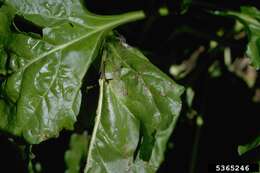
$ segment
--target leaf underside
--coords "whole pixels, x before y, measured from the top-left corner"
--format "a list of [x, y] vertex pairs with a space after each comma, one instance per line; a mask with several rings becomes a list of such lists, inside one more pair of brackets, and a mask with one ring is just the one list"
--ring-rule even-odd
[[107, 43], [104, 52], [104, 66], [102, 78], [100, 80], [100, 96], [95, 125], [90, 144], [85, 173], [122, 173], [126, 172], [133, 173], [155, 173], [163, 159], [163, 155], [166, 148], [167, 141], [174, 127], [181, 108], [180, 96], [183, 92], [183, 88], [175, 83], [147, 60], [139, 51], [123, 43], [114, 40]]

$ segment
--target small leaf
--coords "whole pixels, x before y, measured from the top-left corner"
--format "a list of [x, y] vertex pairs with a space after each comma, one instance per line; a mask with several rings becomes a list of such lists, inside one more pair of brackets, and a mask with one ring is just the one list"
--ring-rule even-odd
[[104, 67], [100, 81], [100, 94], [98, 108], [93, 132], [89, 148], [85, 173], [117, 173], [130, 172], [155, 173], [164, 157], [164, 152], [167, 146], [168, 139], [171, 134], [179, 115], [181, 107], [181, 102], [180, 97], [183, 92], [183, 87], [179, 86], [167, 76], [149, 62], [140, 52], [124, 43], [113, 40], [106, 43], [103, 57], [104, 61]]
[[[42, 37], [35, 37], [36, 34], [24, 33], [19, 31], [11, 33], [8, 43], [4, 46], [9, 50], [8, 69], [11, 73], [3, 83], [0, 100], [0, 129], [15, 135], [24, 137], [30, 143], [35, 144], [52, 137], [56, 137], [63, 128], [68, 129], [73, 129], [73, 125], [79, 112], [81, 100], [81, 94], [80, 90], [83, 78], [100, 49], [105, 35], [118, 25], [145, 17], [142, 12], [135, 12], [114, 16], [100, 16], [89, 13], [81, 4], [78, 0], [59, 0], [55, 1], [51, 0], [32, 1], [24, 0], [6, 0], [4, 5], [1, 9], [6, 8], [14, 10], [15, 14], [27, 22], [42, 28]], [[15, 23], [12, 18], [9, 23]], [[4, 23], [0, 20], [0, 27]], [[6, 62], [1, 62], [1, 67]], [[4, 37], [0, 35], [0, 41]], [[7, 12], [3, 14], [10, 15]]]
[[215, 60], [217, 61], [214, 61], [212, 65], [208, 68], [208, 72], [212, 78], [220, 77], [222, 73], [219, 61]]
[[201, 126], [204, 124], [204, 121], [201, 115], [198, 115], [196, 119], [196, 125], [200, 127]]
[[85, 160], [86, 162], [87, 150], [89, 141], [89, 137], [88, 137], [86, 132], [82, 134], [72, 134], [70, 141], [70, 148], [65, 154], [65, 160], [67, 167], [66, 173], [78, 173], [80, 172], [81, 164], [84, 164]]
[[174, 76], [175, 78], [180, 79], [184, 78], [193, 71], [197, 64], [198, 59], [203, 52], [205, 51], [205, 47], [203, 46], [201, 46], [193, 52], [189, 58], [189, 59], [184, 60], [180, 65], [175, 64], [171, 66], [169, 70], [170, 74]]
[[241, 145], [238, 147], [238, 151], [239, 155], [242, 155], [247, 152], [259, 146], [260, 146], [260, 136], [258, 137], [254, 140], [254, 141], [250, 143], [245, 145]]
[[182, 0], [181, 3], [181, 14], [183, 14], [187, 12], [192, 3], [192, 0]]
[[254, 87], [258, 75], [256, 69], [253, 67], [249, 65], [250, 59], [246, 57], [242, 58], [236, 58], [234, 62], [232, 64], [228, 66], [228, 70], [232, 72], [245, 81], [249, 88], [250, 86], [250, 88]]
[[161, 16], [165, 16], [169, 15], [169, 9], [167, 7], [163, 7], [158, 9], [160, 10], [158, 11]]

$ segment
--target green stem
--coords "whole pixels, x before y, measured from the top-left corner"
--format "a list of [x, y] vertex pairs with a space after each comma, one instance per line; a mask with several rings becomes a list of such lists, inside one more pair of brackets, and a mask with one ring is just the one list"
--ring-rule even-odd
[[103, 100], [104, 84], [104, 79], [100, 79], [99, 81], [100, 87], [100, 94], [99, 98], [97, 111], [97, 115], [95, 119], [95, 123], [92, 135], [90, 142], [89, 148], [88, 151], [86, 164], [85, 166], [84, 173], [87, 173], [91, 166], [92, 152], [96, 138], [98, 127], [100, 123], [101, 119], [102, 108]]
[[118, 25], [120, 25], [131, 22], [144, 19], [146, 17], [144, 12], [142, 11], [133, 11], [135, 12], [130, 12], [123, 14], [119, 16], [120, 18], [120, 20], [118, 20]]
[[193, 146], [192, 151], [192, 153], [190, 165], [189, 173], [195, 173], [195, 169], [197, 168], [195, 168], [197, 160], [197, 155], [198, 151], [199, 143], [200, 134], [201, 126], [197, 125], [195, 137]]
[[[146, 16], [144, 12], [140, 10], [140, 11], [129, 12], [121, 15], [120, 18], [121, 18], [118, 23], [118, 25], [122, 25], [122, 24], [131, 22], [144, 19], [145, 17], [146, 19]], [[169, 12], [167, 8], [166, 7], [162, 7], [158, 9], [158, 14], [161, 16], [165, 16], [169, 15]]]

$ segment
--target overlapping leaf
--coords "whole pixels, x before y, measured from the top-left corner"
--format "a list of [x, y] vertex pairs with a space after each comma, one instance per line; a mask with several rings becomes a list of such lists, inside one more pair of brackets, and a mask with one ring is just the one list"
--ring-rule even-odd
[[184, 89], [178, 85], [153, 65], [137, 50], [123, 43], [114, 40], [108, 42], [104, 51], [104, 63], [100, 85], [100, 95], [97, 115], [88, 153], [87, 164], [86, 163], [85, 173], [123, 173], [127, 172], [136, 173], [155, 173], [163, 159], [167, 141], [174, 127], [180, 111], [181, 105], [180, 96]]
[[247, 31], [248, 35], [249, 42], [247, 48], [247, 54], [251, 59], [253, 65], [258, 69], [260, 68], [260, 12], [257, 8], [253, 7], [242, 7], [240, 12], [228, 11], [230, 12], [220, 13], [223, 15], [227, 15], [236, 17], [237, 19], [243, 23]]
[[[106, 16], [108, 17], [94, 15], [86, 11], [81, 3], [77, 0], [36, 0], [32, 1], [24, 0], [6, 0], [1, 9], [0, 20], [0, 72], [3, 74], [8, 71], [10, 73], [2, 86], [0, 102], [0, 128], [3, 130], [15, 135], [22, 136], [30, 143], [38, 143], [51, 137], [57, 136], [60, 130], [64, 128], [68, 129], [72, 129], [79, 110], [81, 99], [81, 94], [80, 89], [83, 77], [99, 51], [103, 36], [109, 31], [115, 27], [123, 23], [142, 18], [144, 14], [138, 13], [131, 13], [115, 16]], [[8, 44], [1, 46], [6, 26], [12, 23], [12, 19], [6, 22], [3, 18], [6, 19], [10, 15], [14, 17], [16, 15], [42, 28], [42, 38], [32, 37], [30, 33], [13, 32], [9, 35]], [[5, 59], [6, 50], [8, 50], [8, 60]], [[10, 13], [3, 10], [3, 8], [8, 9]]]

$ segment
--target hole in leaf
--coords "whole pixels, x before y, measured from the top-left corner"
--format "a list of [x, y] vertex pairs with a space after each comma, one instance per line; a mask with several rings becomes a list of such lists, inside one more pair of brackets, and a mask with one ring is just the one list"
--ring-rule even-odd
[[16, 15], [14, 19], [13, 27], [12, 29], [16, 30], [17, 32], [17, 30], [21, 32], [25, 32], [29, 34], [34, 37], [36, 37], [36, 35], [38, 35], [42, 37], [43, 34], [42, 31], [43, 28], [37, 25], [36, 25], [33, 23], [20, 16]]

